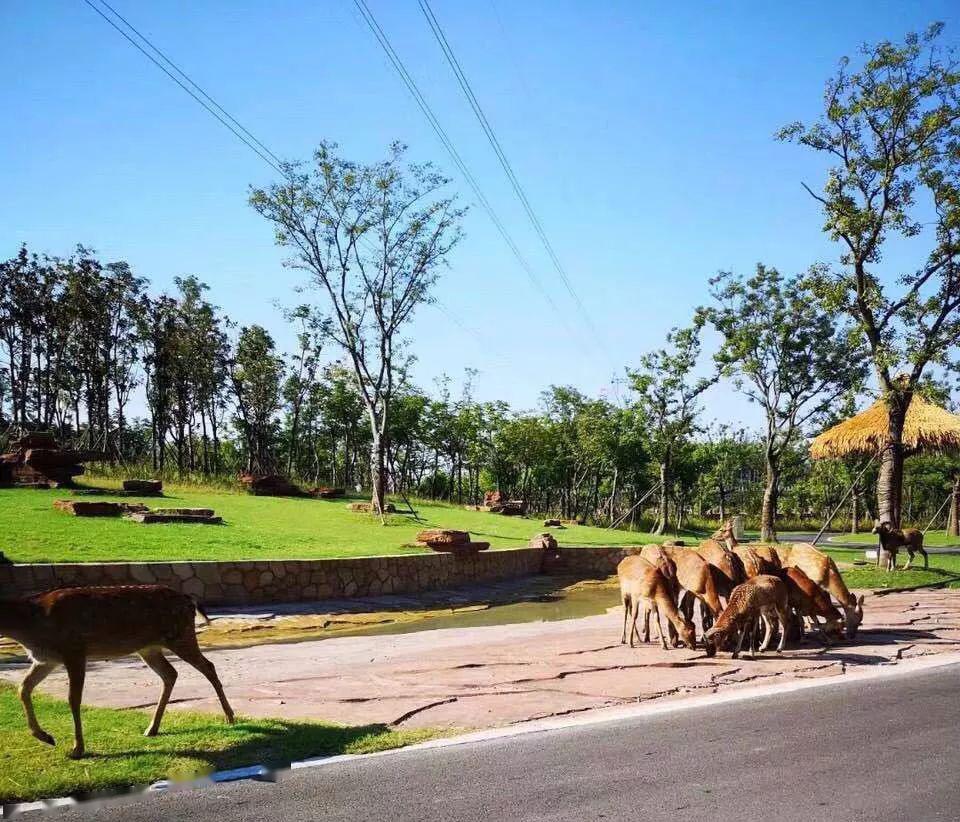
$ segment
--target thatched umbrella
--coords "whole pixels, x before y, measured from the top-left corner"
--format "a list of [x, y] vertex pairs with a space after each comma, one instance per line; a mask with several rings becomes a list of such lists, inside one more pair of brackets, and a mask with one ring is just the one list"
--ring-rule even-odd
[[[813, 459], [840, 458], [855, 455], [875, 455], [887, 444], [889, 411], [885, 399], [879, 399], [866, 410], [818, 435], [811, 443], [810, 452]], [[916, 395], [912, 399], [907, 411], [903, 434], [903, 445], [907, 453], [915, 453], [920, 451], [937, 452], [954, 452], [960, 450], [960, 417]]]
[[[811, 443], [810, 452], [813, 459], [840, 458], [856, 455], [878, 456], [888, 445], [889, 409], [886, 400], [881, 398], [864, 411], [818, 435]], [[904, 451], [908, 454], [922, 451], [943, 453], [960, 451], [960, 417], [914, 394], [907, 410], [902, 437]], [[899, 501], [901, 488], [893, 490]]]

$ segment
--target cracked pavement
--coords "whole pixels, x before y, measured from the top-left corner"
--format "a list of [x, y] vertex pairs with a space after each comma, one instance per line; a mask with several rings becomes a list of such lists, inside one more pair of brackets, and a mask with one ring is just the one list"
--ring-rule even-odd
[[[867, 594], [864, 624], [856, 640], [825, 649], [814, 638], [789, 648], [781, 657], [770, 651], [754, 660], [722, 654], [710, 660], [701, 651], [661, 650], [658, 643], [632, 649], [619, 643], [623, 613], [617, 608], [596, 616], [562, 621], [434, 630], [398, 635], [342, 637], [324, 640], [209, 651], [237, 713], [253, 716], [325, 720], [351, 725], [384, 724], [402, 727], [485, 728], [654, 700], [664, 700], [758, 683], [838, 675], [862, 666], [891, 665], [902, 659], [960, 650], [960, 591], [928, 590], [883, 595]], [[91, 664], [86, 684], [84, 703], [115, 707], [152, 707], [160, 689], [157, 679], [138, 659]], [[217, 712], [216, 700], [206, 681], [178, 659], [171, 658], [181, 673], [170, 706]], [[43, 691], [65, 697], [67, 679], [61, 670], [44, 682]], [[21, 678], [23, 665], [6, 666], [0, 676], [15, 680]]]

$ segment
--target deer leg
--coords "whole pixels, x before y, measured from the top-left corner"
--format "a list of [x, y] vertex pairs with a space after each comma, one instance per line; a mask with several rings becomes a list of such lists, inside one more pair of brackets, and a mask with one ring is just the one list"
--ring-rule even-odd
[[627, 644], [627, 629], [629, 622], [629, 618], [632, 608], [627, 597], [622, 597], [622, 603], [624, 610], [624, 618], [621, 644]]
[[34, 661], [30, 669], [19, 686], [19, 696], [23, 706], [29, 730], [34, 737], [45, 744], [55, 745], [55, 739], [41, 728], [36, 718], [32, 701], [32, 693], [35, 687], [47, 677], [59, 665], [55, 663]]
[[165, 710], [178, 675], [176, 670], [167, 660], [161, 650], [155, 648], [140, 652], [140, 656], [144, 663], [159, 676], [162, 682], [161, 694], [155, 709], [154, 715], [144, 735], [150, 737], [155, 736], [158, 732]]
[[735, 659], [739, 657], [747, 631], [752, 627], [748, 625], [744, 625], [738, 629], [737, 645], [731, 657]]
[[923, 556], [924, 564], [924, 570], [927, 570], [929, 566], [928, 555], [925, 549], [921, 547], [917, 549], [919, 553]]
[[[637, 636], [639, 644], [648, 643], [650, 638], [650, 620], [649, 609], [645, 603], [642, 609], [642, 620], [643, 628], [642, 635], [638, 632]], [[637, 609], [639, 615], [640, 612], [640, 606], [638, 602]]]
[[631, 600], [630, 611], [630, 617], [631, 617], [629, 633], [629, 644], [631, 648], [635, 647], [635, 637], [637, 641], [642, 641], [637, 626], [637, 622], [639, 615], [639, 604], [637, 601]]
[[653, 618], [657, 630], [657, 634], [663, 650], [668, 650], [668, 646], [666, 640], [660, 621], [660, 617], [658, 608], [656, 604], [652, 604], [650, 607], [650, 612]]
[[228, 723], [234, 724], [234, 714], [225, 694], [214, 665], [201, 653], [195, 635], [172, 643], [166, 646], [182, 659], [201, 673], [212, 685], [217, 695]]
[[773, 622], [767, 614], [762, 614], [760, 617], [764, 627], [764, 634], [762, 642], [759, 648], [760, 652], [765, 652], [768, 648], [772, 639], [773, 633]]
[[908, 557], [906, 562], [902, 570], [908, 570], [911, 566], [914, 556], [914, 551], [908, 549], [907, 553]]
[[780, 623], [781, 633], [780, 639], [777, 650], [778, 653], [782, 653], [785, 647], [787, 635], [787, 629], [789, 617], [789, 609], [778, 609], [777, 614]]
[[65, 666], [68, 674], [69, 686], [69, 693], [68, 700], [74, 724], [74, 747], [68, 755], [70, 759], [79, 759], [83, 757], [85, 752], [81, 715], [80, 711], [86, 671], [86, 659], [82, 657], [65, 661]]

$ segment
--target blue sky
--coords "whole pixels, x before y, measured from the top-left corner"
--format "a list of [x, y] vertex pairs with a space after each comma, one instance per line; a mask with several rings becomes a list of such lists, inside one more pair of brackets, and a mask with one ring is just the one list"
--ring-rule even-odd
[[[824, 82], [843, 54], [852, 54], [861, 42], [892, 38], [944, 19], [950, 43], [960, 39], [960, 22], [953, 2], [650, 3], [433, 0], [433, 8], [599, 333], [601, 351], [587, 340], [574, 308], [511, 190], [414, 0], [367, 1], [480, 184], [568, 319], [559, 318], [528, 281], [481, 208], [473, 207], [437, 293], [447, 312], [425, 307], [411, 329], [418, 382], [428, 388], [441, 372], [458, 380], [465, 366], [478, 368], [477, 395], [531, 408], [548, 383], [571, 384], [590, 394], [611, 393], [610, 382], [706, 300], [706, 279], [722, 268], [747, 273], [759, 260], [791, 273], [837, 255], [820, 230], [821, 217], [800, 181], [819, 187], [824, 173], [817, 157], [771, 138], [781, 124], [818, 115]], [[0, 132], [0, 255], [11, 256], [21, 242], [52, 253], [66, 253], [80, 241], [109, 259], [126, 259], [160, 291], [177, 276], [194, 273], [210, 285], [214, 301], [240, 324], [262, 323], [285, 348], [292, 338], [274, 303], [292, 304], [303, 274], [285, 269], [269, 228], [246, 204], [247, 186], [273, 180], [272, 171], [79, 0], [5, 0], [0, 5], [3, 128]], [[278, 155], [303, 159], [321, 139], [334, 140], [354, 160], [377, 160], [395, 138], [408, 143], [415, 159], [431, 159], [453, 173], [444, 150], [349, 1], [117, 2], [111, 3]], [[758, 415], [724, 386], [707, 395], [708, 416], [753, 427]], [[474, 200], [465, 182], [454, 178], [466, 204]]]

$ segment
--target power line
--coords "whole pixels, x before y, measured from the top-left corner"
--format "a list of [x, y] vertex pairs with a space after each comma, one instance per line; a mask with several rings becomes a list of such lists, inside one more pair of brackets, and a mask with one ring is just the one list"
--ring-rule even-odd
[[512, 187], [546, 250], [557, 272], [598, 344], [602, 347], [597, 330], [579, 296], [576, 292], [542, 225], [510, 163], [499, 140], [474, 93], [471, 85], [430, 5], [428, 0], [419, 0], [420, 8], [434, 35], [463, 92], [471, 106]]
[[[284, 162], [252, 133], [239, 122], [190, 77], [187, 73], [176, 64], [161, 50], [105, 0], [98, 0], [100, 4], [106, 8], [168, 65], [172, 68], [200, 95], [221, 114], [269, 156], [278, 166], [283, 166]], [[91, 1], [85, 0], [89, 6]]]
[[[167, 63], [184, 78], [184, 82], [133, 38], [127, 32], [90, 0], [82, 0], [132, 45], [146, 57], [250, 149], [281, 175], [286, 177], [282, 162], [246, 129], [227, 113], [207, 94], [157, 48], [105, 2], [100, 1]], [[190, 85], [198, 91], [191, 90]]]
[[480, 188], [476, 180], [442, 126], [401, 59], [392, 46], [388, 38], [364, 0], [353, 0], [361, 15], [436, 134], [438, 138], [473, 191], [475, 195], [530, 280], [566, 325], [566, 318], [521, 252], [494, 209]]
[[[105, 0], [98, 1], [151, 50], [151, 54], [90, 0], [82, 0], [89, 6], [126, 40], [214, 117], [249, 149], [281, 176], [288, 177], [284, 161], [223, 107], [155, 44]], [[436, 300], [437, 308], [455, 325], [486, 347], [490, 344], [476, 329], [466, 325], [448, 308]], [[503, 228], [504, 237], [513, 248], [515, 254], [538, 286], [536, 275], [528, 265]], [[558, 310], [549, 295], [545, 293], [548, 302]], [[490, 208], [491, 218], [498, 223], [495, 213]], [[475, 189], [476, 194], [485, 201], [481, 192]], [[468, 177], [469, 172], [464, 165], [463, 170]], [[456, 151], [450, 143], [450, 150]]]

